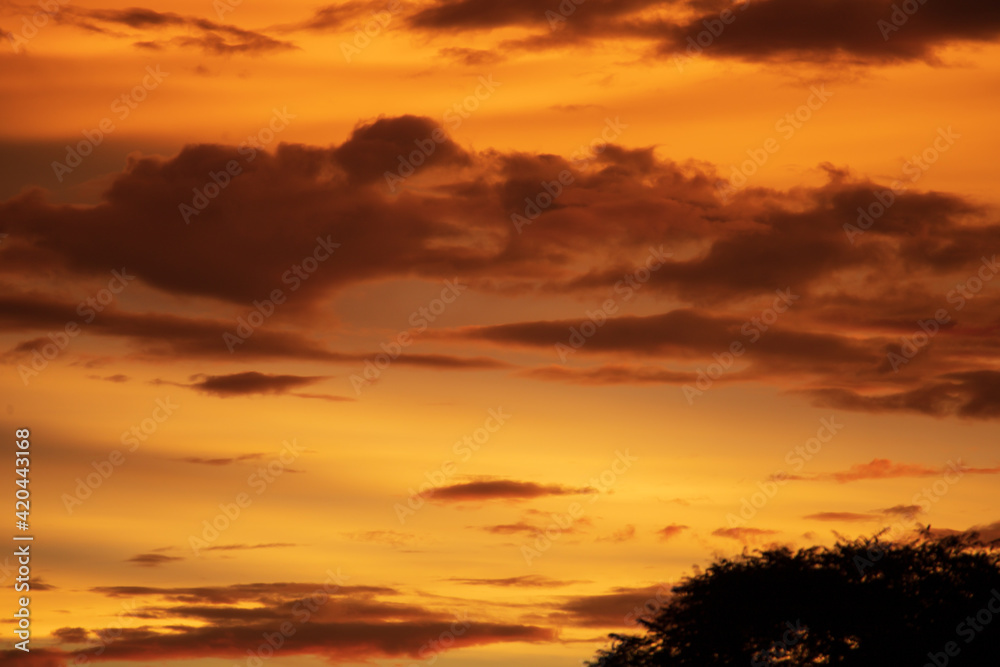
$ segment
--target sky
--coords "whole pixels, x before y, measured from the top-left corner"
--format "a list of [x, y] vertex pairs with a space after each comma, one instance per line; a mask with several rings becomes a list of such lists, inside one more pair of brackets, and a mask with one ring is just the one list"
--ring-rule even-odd
[[[183, 0], [161, 7], [103, 0], [0, 2], [0, 425], [9, 435], [30, 432], [30, 527], [10, 534], [31, 536], [30, 592], [16, 592], [16, 541], [3, 556], [3, 663], [12, 665], [381, 666], [574, 666], [669, 602], [671, 586], [720, 558], [775, 545], [799, 548], [877, 533], [906, 540], [920, 530], [999, 537], [996, 434], [1000, 412], [1000, 279], [995, 110], [1000, 102], [1000, 6], [984, 0], [752, 0], [350, 1]], [[19, 649], [14, 612], [30, 594], [30, 653]]]

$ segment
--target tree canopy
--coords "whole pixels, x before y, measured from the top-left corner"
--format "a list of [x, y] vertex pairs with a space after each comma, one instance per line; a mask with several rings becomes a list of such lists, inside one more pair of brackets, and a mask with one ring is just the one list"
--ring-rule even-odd
[[726, 665], [815, 665], [944, 667], [948, 665], [979, 667], [1000, 664], [1000, 550], [979, 541], [975, 535], [934, 538], [925, 533], [922, 538], [904, 543], [879, 542], [878, 536], [792, 552], [786, 548], [774, 548], [716, 561], [703, 572], [687, 578], [674, 588], [667, 604], [652, 617], [640, 620], [646, 631], [644, 635], [611, 634], [612, 645], [587, 664], [593, 667], [706, 667]]

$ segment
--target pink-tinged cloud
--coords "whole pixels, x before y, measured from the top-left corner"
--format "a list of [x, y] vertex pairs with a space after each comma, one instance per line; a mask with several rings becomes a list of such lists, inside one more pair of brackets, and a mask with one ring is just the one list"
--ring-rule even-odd
[[671, 524], [657, 531], [657, 533], [662, 540], [668, 540], [676, 537], [689, 528], [689, 526], [677, 524]]

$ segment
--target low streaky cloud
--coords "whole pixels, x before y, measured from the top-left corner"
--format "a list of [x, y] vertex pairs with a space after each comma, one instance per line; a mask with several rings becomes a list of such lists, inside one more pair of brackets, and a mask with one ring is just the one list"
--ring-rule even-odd
[[619, 587], [603, 594], [571, 597], [559, 605], [558, 610], [549, 616], [551, 621], [567, 627], [618, 628], [634, 627], [640, 617], [651, 615], [668, 604], [672, 587], [664, 584], [645, 587]]
[[521, 588], [549, 588], [562, 587], [580, 583], [589, 583], [582, 580], [559, 580], [540, 575], [524, 575], [515, 577], [499, 578], [452, 578], [447, 580], [467, 585]]
[[430, 499], [445, 502], [463, 502], [499, 499], [504, 500], [521, 500], [549, 496], [577, 495], [595, 493], [594, 489], [587, 487], [570, 487], [553, 484], [542, 484], [509, 480], [493, 480], [489, 481], [476, 481], [456, 484], [435, 489], [430, 494]]
[[223, 466], [245, 461], [253, 461], [260, 460], [268, 456], [263, 453], [253, 453], [232, 457], [197, 457], [193, 456], [177, 459], [183, 462], [201, 465], [218, 466]]
[[[380, 659], [424, 659], [428, 641], [464, 623], [465, 632], [454, 633], [455, 641], [443, 650], [511, 642], [552, 642], [558, 638], [554, 629], [532, 625], [504, 623], [473, 615], [457, 617], [454, 611], [378, 599], [396, 592], [384, 587], [337, 585], [339, 574], [323, 583], [284, 583], [172, 588], [122, 586], [92, 590], [114, 598], [145, 598], [160, 604], [143, 605], [164, 625], [123, 634], [105, 646], [99, 660], [114, 661], [158, 662], [195, 659], [244, 660], [247, 650], [260, 646], [268, 634], [279, 633], [286, 638], [280, 653], [288, 658], [311, 656], [334, 664], [371, 662]], [[66, 649], [53, 648], [31, 653], [34, 665], [72, 664], [77, 656], [94, 659], [94, 649], [75, 649], [70, 641], [100, 628], [63, 632]], [[302, 619], [308, 608], [304, 601], [321, 593], [327, 596], [325, 602]], [[11, 650], [0, 653], [0, 664], [12, 664], [21, 651]], [[295, 626], [295, 634], [280, 631], [290, 623]]]
[[[227, 23], [220, 23], [203, 18], [143, 8], [111, 9], [91, 9], [68, 5], [58, 14], [62, 23], [75, 26], [89, 32], [98, 32], [106, 37], [131, 38], [137, 46], [156, 49], [168, 44], [184, 47], [197, 47], [207, 53], [216, 55], [253, 54], [298, 49], [293, 43], [271, 37], [263, 32], [239, 28]], [[122, 32], [123, 28], [139, 32], [144, 38], [155, 33], [162, 35], [161, 39], [143, 39], [135, 34]]]
[[[991, 0], [953, 0], [947, 3], [913, 3], [917, 11], [906, 11], [898, 0], [825, 0], [816, 3], [797, 0], [738, 0], [731, 2], [701, 2], [679, 3], [673, 0], [631, 0], [627, 2], [602, 2], [574, 3], [569, 14], [556, 2], [545, 13], [531, 0], [498, 3], [491, 0], [441, 0], [424, 6], [410, 18], [410, 28], [430, 34], [520, 28], [522, 36], [500, 43], [509, 50], [540, 51], [614, 41], [647, 49], [651, 55], [683, 64], [692, 58], [728, 58], [751, 62], [771, 62], [782, 59], [819, 62], [835, 61], [855, 65], [877, 65], [918, 60], [937, 63], [937, 51], [951, 44], [993, 42], [1000, 33], [1000, 14]], [[708, 34], [708, 46], [698, 44]]]
[[878, 513], [886, 517], [901, 516], [908, 519], [912, 519], [923, 512], [924, 508], [919, 505], [898, 505], [891, 507], [877, 510]]
[[144, 554], [139, 554], [128, 559], [127, 562], [144, 567], [158, 567], [173, 562], [184, 560], [182, 557], [170, 556], [164, 554], [154, 553], [148, 553]]
[[193, 376], [194, 383], [191, 387], [204, 393], [210, 394], [221, 397], [226, 397], [259, 394], [284, 394], [293, 389], [313, 384], [327, 378], [319, 376], [273, 375], [253, 371], [226, 375], [207, 375]]
[[984, 468], [966, 466], [959, 460], [948, 465], [937, 468], [920, 464], [911, 464], [895, 462], [888, 459], [876, 459], [867, 463], [852, 465], [848, 470], [830, 473], [820, 473], [812, 475], [800, 475], [788, 474], [781, 478], [787, 480], [810, 481], [834, 481], [838, 483], [847, 483], [865, 480], [882, 479], [936, 477], [945, 475], [966, 474], [991, 475], [1000, 473], [1000, 466]]
[[605, 542], [618, 543], [630, 541], [636, 537], [636, 529], [634, 525], [628, 525], [623, 528], [614, 532], [608, 536], [600, 537], [595, 540], [597, 542]]
[[808, 515], [802, 518], [810, 520], [836, 522], [857, 522], [874, 521], [880, 517], [870, 514], [857, 513], [849, 512], [822, 512]]
[[251, 550], [275, 548], [285, 548], [299, 546], [292, 543], [264, 543], [260, 544], [244, 544], [218, 545], [212, 546], [202, 549], [202, 551], [234, 551]]

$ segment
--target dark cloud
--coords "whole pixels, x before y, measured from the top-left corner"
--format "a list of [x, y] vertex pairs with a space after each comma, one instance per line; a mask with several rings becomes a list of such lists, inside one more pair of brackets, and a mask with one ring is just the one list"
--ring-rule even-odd
[[864, 395], [856, 391], [844, 388], [811, 390], [806, 392], [816, 405], [877, 413], [905, 412], [925, 414], [938, 417], [954, 416], [978, 419], [991, 419], [1000, 417], [1000, 371], [981, 370], [946, 374], [939, 376], [942, 381], [930, 382], [912, 390], [876, 395]]
[[269, 455], [263, 453], [253, 453], [232, 457], [185, 457], [177, 459], [184, 462], [201, 465], [218, 466], [223, 466], [245, 461], [254, 461], [262, 459]]
[[597, 0], [541, 6], [528, 0], [499, 4], [483, 0], [462, 0], [455, 2], [442, 0], [413, 14], [412, 27], [432, 33], [457, 30], [482, 31], [514, 26], [525, 29], [521, 36], [502, 43], [509, 50], [541, 50], [616, 41], [641, 45], [657, 58], [711, 57], [763, 62], [793, 59], [800, 61], [827, 62], [831, 60], [870, 65], [917, 60], [936, 62], [936, 52], [949, 44], [994, 42], [1000, 33], [1000, 10], [988, 0], [961, 0], [950, 3], [910, 3], [919, 8], [910, 15], [896, 0], [832, 0], [821, 2], [799, 2], [795, 0], [763, 0], [683, 3], [670, 0]]
[[169, 563], [183, 560], [183, 557], [177, 557], [156, 553], [147, 553], [145, 554], [139, 554], [130, 558], [126, 561], [143, 567], [158, 567]]
[[524, 575], [515, 577], [501, 578], [454, 578], [447, 580], [467, 585], [522, 588], [550, 588], [561, 587], [584, 582], [579, 580], [559, 580], [539, 575]]
[[556, 612], [550, 615], [550, 621], [569, 627], [607, 628], [622, 628], [635, 626], [638, 618], [647, 616], [668, 605], [672, 587], [663, 584], [646, 587], [632, 588], [619, 587], [605, 594], [582, 596], [571, 598], [559, 604]]
[[260, 544], [243, 544], [221, 545], [215, 545], [200, 549], [203, 551], [235, 551], [294, 547], [298, 545], [291, 543], [262, 543]]
[[161, 40], [146, 39], [135, 42], [138, 47], [158, 49], [166, 43], [183, 47], [196, 47], [206, 52], [217, 55], [250, 54], [289, 50], [297, 48], [294, 44], [274, 38], [262, 32], [248, 30], [202, 18], [142, 8], [130, 8], [118, 10], [66, 7], [58, 15], [60, 21], [90, 31], [117, 37], [126, 37], [121, 32], [114, 30], [110, 26], [122, 26], [148, 34], [154, 32], [163, 32], [169, 29], [185, 29], [195, 34], [168, 37]]
[[[286, 640], [281, 649], [284, 656], [315, 656], [334, 662], [362, 662], [382, 658], [423, 660], [440, 650], [508, 642], [550, 642], [556, 638], [555, 632], [544, 627], [501, 623], [484, 618], [455, 618], [454, 614], [420, 606], [381, 601], [377, 597], [395, 592], [381, 587], [337, 586], [328, 581], [323, 584], [257, 584], [200, 588], [163, 589], [139, 587], [122, 587], [94, 589], [113, 597], [144, 597], [169, 603], [144, 607], [141, 613], [164, 624], [160, 627], [134, 629], [119, 634], [98, 656], [92, 651], [52, 651], [42, 657], [65, 662], [80, 654], [94, 660], [120, 660], [153, 661], [214, 658], [231, 660], [245, 657], [247, 649], [259, 646], [265, 633], [273, 633], [289, 623], [295, 628], [294, 634], [282, 633]], [[456, 641], [447, 647], [431, 647], [430, 641], [451, 630]], [[3, 653], [5, 663], [19, 651]], [[190, 626], [192, 620], [203, 625]]]
[[478, 67], [495, 64], [504, 61], [504, 56], [496, 51], [459, 47], [450, 47], [439, 50], [440, 55], [449, 60], [471, 67]]
[[523, 482], [511, 480], [492, 480], [488, 481], [476, 481], [456, 484], [435, 488], [429, 495], [432, 500], [450, 502], [474, 501], [495, 499], [518, 500], [550, 496], [574, 495], [594, 493], [594, 489], [569, 487], [553, 484], [548, 485], [529, 482]]
[[[409, 115], [391, 118], [380, 118], [374, 122], [359, 124], [346, 142], [331, 152], [332, 156], [345, 170], [352, 184], [386, 183], [385, 173], [406, 174], [399, 169], [404, 163], [424, 169], [435, 166], [465, 166], [471, 164], [471, 157], [448, 137], [431, 119]], [[411, 160], [410, 155], [415, 152], [420, 157]]]
[[[823, 185], [780, 190], [750, 186], [723, 202], [712, 165], [659, 160], [652, 148], [627, 149], [614, 145], [585, 161], [553, 155], [461, 149], [426, 118], [399, 116], [360, 123], [343, 143], [328, 147], [281, 145], [272, 153], [231, 146], [188, 146], [173, 158], [133, 157], [95, 207], [55, 205], [34, 189], [0, 204], [0, 232], [10, 236], [0, 247], [0, 279], [8, 288], [0, 299], [0, 330], [25, 334], [3, 358], [17, 363], [49, 345], [48, 334], [78, 320], [78, 296], [15, 286], [13, 277], [30, 268], [99, 290], [112, 269], [136, 275], [137, 290], [155, 290], [192, 307], [137, 314], [111, 304], [86, 325], [87, 334], [123, 338], [132, 356], [154, 358], [229, 358], [223, 335], [232, 334], [255, 309], [272, 315], [235, 349], [250, 360], [283, 358], [363, 366], [379, 350], [339, 351], [327, 346], [341, 332], [329, 304], [348, 287], [385, 280], [456, 281], [470, 290], [503, 298], [531, 294], [581, 303], [547, 320], [471, 323], [422, 333], [423, 344], [448, 345], [449, 353], [402, 353], [392, 364], [433, 369], [509, 369], [528, 378], [588, 385], [661, 384], [692, 386], [737, 343], [746, 351], [717, 378], [717, 383], [751, 382], [799, 392], [818, 405], [860, 411], [987, 419], [1000, 418], [1000, 371], [995, 371], [998, 298], [991, 291], [962, 297], [951, 287], [997, 265], [983, 251], [1000, 246], [1000, 226], [987, 210], [948, 193], [901, 192], [882, 217], [852, 244], [845, 230], [884, 185], [855, 178], [846, 170], [823, 164], [828, 180]], [[186, 225], [178, 209], [231, 160], [243, 170]], [[555, 202], [519, 232], [510, 219], [564, 170], [574, 178]], [[892, 361], [925, 320], [944, 309], [949, 317], [929, 343], [900, 368]], [[435, 146], [430, 158], [391, 193], [384, 173], [429, 140]], [[344, 400], [247, 375], [260, 388], [318, 400]], [[480, 354], [484, 343], [519, 361], [455, 353]], [[228, 311], [228, 317], [208, 318], [202, 300]], [[286, 302], [255, 307], [277, 290]], [[306, 279], [297, 275], [309, 257], [318, 259]], [[590, 315], [610, 301], [611, 309], [592, 322]], [[647, 270], [654, 252], [659, 266]], [[561, 360], [557, 344], [570, 350]]]
[[258, 394], [285, 394], [293, 389], [310, 385], [326, 379], [321, 376], [309, 376], [275, 375], [256, 372], [244, 372], [235, 374], [223, 375], [196, 376], [191, 379], [196, 381], [190, 386], [204, 393], [225, 397]]
[[88, 638], [88, 632], [85, 628], [79, 627], [62, 627], [53, 631], [52, 635], [58, 639], [63, 643], [84, 643]]
[[871, 514], [867, 514], [847, 512], [821, 512], [804, 516], [805, 519], [820, 521], [841, 522], [857, 522], [872, 521], [879, 518]]
[[[911, 3], [920, 8], [911, 15], [897, 8], [903, 4], [895, 0], [839, 0], [803, 3], [792, 0], [754, 0], [750, 2], [736, 2], [728, 24], [703, 52], [711, 57], [733, 57], [750, 61], [767, 61], [793, 57], [821, 62], [835, 57], [863, 63], [881, 63], [910, 60], [934, 60], [935, 50], [948, 44], [965, 42], [984, 43], [994, 41], [1000, 33], [1000, 13], [996, 4], [985, 0], [959, 0], [947, 3]], [[667, 27], [659, 49], [665, 55], [685, 53], [690, 45], [689, 39], [706, 30], [706, 20], [719, 25], [719, 10], [692, 17], [689, 21]]]
[[[840, 483], [848, 483], [862, 480], [881, 479], [935, 477], [950, 476], [956, 474], [992, 475], [1000, 473], [1000, 466], [987, 468], [974, 467], [966, 465], [959, 459], [942, 467], [933, 467], [920, 464], [912, 464], [897, 462], [887, 459], [876, 458], [866, 463], [852, 465], [848, 470], [829, 473], [820, 473], [809, 475], [785, 475], [783, 479], [792, 480], [817, 481], [834, 481]], [[899, 506], [905, 508], [911, 506]]]

